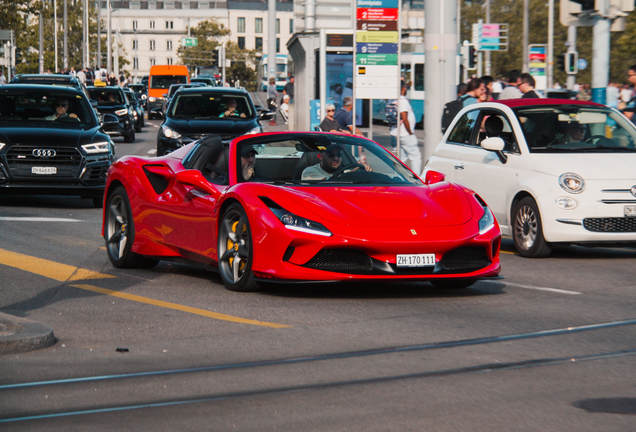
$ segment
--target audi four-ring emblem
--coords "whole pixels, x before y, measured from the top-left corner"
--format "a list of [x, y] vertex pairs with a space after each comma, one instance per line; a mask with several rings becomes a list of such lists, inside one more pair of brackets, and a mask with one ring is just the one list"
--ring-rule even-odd
[[51, 158], [56, 156], [56, 151], [52, 149], [34, 149], [32, 152], [33, 156], [38, 157], [47, 158]]

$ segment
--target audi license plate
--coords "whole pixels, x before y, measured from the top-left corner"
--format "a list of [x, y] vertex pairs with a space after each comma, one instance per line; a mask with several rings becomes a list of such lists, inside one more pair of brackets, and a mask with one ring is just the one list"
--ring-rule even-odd
[[57, 168], [55, 167], [32, 167], [32, 171], [31, 169], [32, 174], [42, 174], [46, 175], [55, 174], [57, 173]]
[[396, 263], [397, 267], [418, 267], [435, 266], [435, 254], [397, 254], [396, 257]]
[[624, 208], [624, 213], [626, 217], [636, 217], [636, 205], [626, 205]]

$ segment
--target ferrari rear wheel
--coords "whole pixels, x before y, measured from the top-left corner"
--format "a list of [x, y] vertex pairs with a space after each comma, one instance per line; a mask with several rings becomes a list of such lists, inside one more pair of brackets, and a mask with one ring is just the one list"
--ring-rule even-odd
[[471, 286], [478, 281], [474, 279], [436, 279], [430, 281], [436, 288], [445, 289], [462, 289], [467, 288]]
[[552, 246], [545, 239], [543, 234], [541, 217], [536, 203], [532, 197], [525, 197], [514, 206], [512, 214], [512, 228], [515, 247], [521, 256], [535, 258], [547, 257], [552, 252]]
[[226, 288], [233, 291], [246, 292], [256, 291], [258, 287], [251, 270], [253, 253], [250, 227], [245, 210], [238, 204], [233, 204], [224, 212], [219, 229], [218, 244], [218, 262], [220, 273]]
[[158, 260], [147, 258], [137, 254], [131, 251], [135, 235], [135, 230], [130, 203], [126, 192], [123, 187], [117, 187], [108, 199], [105, 217], [105, 226], [104, 235], [108, 256], [114, 267], [121, 268], [150, 268], [157, 265]]

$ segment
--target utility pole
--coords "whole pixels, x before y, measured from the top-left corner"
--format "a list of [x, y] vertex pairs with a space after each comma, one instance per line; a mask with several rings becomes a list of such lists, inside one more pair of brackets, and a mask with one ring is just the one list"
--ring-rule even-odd
[[548, 35], [547, 58], [547, 90], [551, 89], [553, 86], [553, 80], [554, 72], [553, 74], [554, 60], [554, 0], [549, 0], [548, 7], [549, 8], [548, 15]]
[[54, 42], [55, 68], [54, 73], [58, 73], [58, 45], [57, 30], [58, 26], [57, 17], [57, 0], [54, 0], [53, 4], [54, 10]]
[[276, 0], [268, 0], [268, 62], [267, 60], [268, 68], [268, 80], [273, 77], [276, 78], [276, 61], [277, 57], [276, 52]]
[[102, 31], [101, 10], [101, 0], [98, 0], [97, 5], [97, 11], [98, 15], [97, 24], [97, 61], [96, 68], [97, 70], [101, 69], [102, 65], [101, 52], [101, 35]]
[[[485, 75], [491, 76], [491, 51], [489, 50], [485, 52]], [[486, 24], [490, 24], [491, 20], [490, 7], [490, 0], [486, 0]], [[481, 69], [479, 75], [479, 76], [483, 76], [481, 74]]]
[[43, 22], [42, 13], [40, 10], [39, 15], [39, 73], [42, 74], [44, 73], [44, 69], [43, 48]]
[[523, 63], [522, 71], [526, 73], [529, 72], [529, 54], [528, 50], [529, 42], [529, 0], [523, 0], [523, 40], [522, 44], [523, 58]]
[[426, 93], [424, 127], [425, 135], [424, 153], [423, 157], [424, 161], [428, 160], [432, 154], [435, 147], [442, 137], [441, 128], [441, 121], [444, 103], [457, 99], [456, 72], [457, 42], [455, 24], [457, 13], [457, 6], [456, 2], [438, 1], [425, 1], [425, 13], [427, 20], [425, 29], [425, 54], [426, 58], [425, 67], [425, 89]]
[[[568, 47], [567, 52], [572, 53], [576, 52], [576, 46], [577, 30], [576, 26], [570, 25], [568, 28]], [[566, 87], [568, 90], [572, 90], [576, 82], [576, 76], [573, 74], [568, 74], [567, 76]]]
[[[107, 75], [111, 74], [112, 68], [112, 51], [111, 30], [111, 4], [110, 0], [107, 0]], [[107, 78], [108, 80], [108, 75]]]
[[592, 100], [597, 103], [606, 104], [606, 89], [609, 82], [610, 32], [610, 19], [606, 18], [609, 7], [609, 0], [598, 0], [599, 8], [598, 13], [593, 16], [593, 43], [592, 82]]
[[64, 24], [63, 50], [63, 66], [66, 71], [68, 68], [68, 29], [67, 8], [67, 4], [68, 0], [64, 0], [64, 14], [63, 18]]

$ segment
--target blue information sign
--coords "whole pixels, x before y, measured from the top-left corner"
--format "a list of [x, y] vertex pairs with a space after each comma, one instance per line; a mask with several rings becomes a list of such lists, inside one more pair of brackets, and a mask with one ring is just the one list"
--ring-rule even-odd
[[373, 54], [380, 53], [393, 54], [397, 54], [398, 48], [396, 43], [356, 43], [357, 50], [356, 48], [357, 53], [362, 54]]

